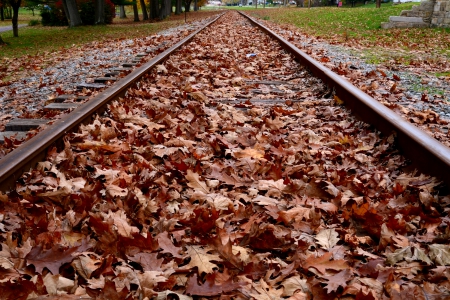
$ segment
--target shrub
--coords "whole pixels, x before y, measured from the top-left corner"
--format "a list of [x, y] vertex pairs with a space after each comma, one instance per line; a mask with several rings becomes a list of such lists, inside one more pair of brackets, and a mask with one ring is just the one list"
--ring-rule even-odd
[[28, 26], [36, 26], [40, 24], [41, 22], [38, 20], [30, 20], [28, 24]]
[[[42, 21], [42, 25], [47, 26], [63, 26], [68, 25], [67, 19], [65, 15], [63, 10], [62, 1], [60, 0], [50, 7], [46, 6], [42, 9], [41, 13]], [[83, 25], [94, 25], [95, 21], [95, 11], [94, 0], [77, 0], [77, 4], [80, 15]], [[114, 4], [109, 0], [105, 0], [105, 24], [111, 24], [115, 15], [115, 11]]]
[[50, 6], [47, 5], [43, 6], [43, 7], [40, 14], [42, 19], [41, 20], [42, 25], [47, 26], [66, 26], [68, 25], [67, 18], [66, 18], [62, 8], [62, 1], [57, 1], [54, 5]]

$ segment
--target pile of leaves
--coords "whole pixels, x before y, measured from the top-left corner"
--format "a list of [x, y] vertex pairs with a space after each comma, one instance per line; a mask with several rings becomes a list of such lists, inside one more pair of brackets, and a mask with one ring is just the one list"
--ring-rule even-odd
[[317, 89], [291, 95], [286, 104], [256, 105], [249, 101], [228, 105], [219, 102], [224, 98], [251, 97], [253, 86], [245, 85], [245, 80], [289, 80], [308, 89], [312, 79], [278, 46], [234, 13], [226, 16], [163, 65], [159, 66], [123, 98], [109, 105], [105, 113], [65, 138], [63, 147], [49, 150], [47, 159], [21, 177], [14, 192], [0, 196], [1, 236], [0, 290], [4, 299], [77, 299], [81, 298], [116, 299], [290, 299], [404, 299], [408, 294], [420, 299], [449, 299], [450, 254], [448, 216], [450, 201], [443, 186], [428, 176], [401, 172], [406, 161], [397, 153], [394, 136], [381, 137], [367, 125], [358, 121], [332, 100], [313, 95]]

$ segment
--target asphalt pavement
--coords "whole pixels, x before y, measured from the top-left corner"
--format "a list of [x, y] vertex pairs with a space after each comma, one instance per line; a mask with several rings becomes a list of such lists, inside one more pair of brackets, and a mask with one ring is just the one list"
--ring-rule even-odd
[[[12, 30], [12, 25], [10, 26], [6, 26], [0, 27], [0, 33]], [[18, 26], [19, 28], [29, 26], [26, 24], [19, 24]]]

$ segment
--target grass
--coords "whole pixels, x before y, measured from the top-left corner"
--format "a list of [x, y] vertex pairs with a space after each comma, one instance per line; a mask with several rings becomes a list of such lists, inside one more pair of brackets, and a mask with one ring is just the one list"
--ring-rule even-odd
[[[19, 11], [19, 18], [18, 23], [21, 24], [27, 24], [32, 20], [40, 20], [39, 12], [37, 11], [35, 11], [35, 16], [32, 15], [32, 12], [26, 9], [22, 8], [20, 8]], [[4, 21], [0, 21], [0, 27], [7, 26], [12, 26], [12, 22], [11, 19], [7, 19]]]
[[[46, 52], [51, 52], [94, 41], [100, 41], [128, 38], [144, 37], [155, 33], [158, 31], [184, 23], [184, 14], [179, 16], [172, 16], [161, 22], [150, 23], [148, 22], [133, 22], [133, 18], [130, 14], [126, 20], [113, 20], [116, 24], [101, 26], [83, 26], [74, 28], [60, 27], [47, 27], [39, 26], [19, 28], [19, 38], [14, 38], [11, 31], [5, 32], [1, 34], [2, 38], [8, 44], [4, 46], [0, 46], [0, 58], [4, 57], [13, 58], [27, 56], [34, 56]], [[187, 17], [188, 22], [197, 19], [206, 17], [215, 13], [210, 11], [188, 12]]]
[[280, 24], [293, 25], [301, 31], [332, 43], [338, 43], [353, 47], [373, 62], [384, 62], [392, 60], [400, 60], [402, 64], [410, 64], [420, 57], [426, 57], [432, 59], [437, 56], [443, 56], [450, 59], [450, 29], [422, 29], [414, 28], [381, 30], [381, 22], [387, 22], [390, 16], [399, 16], [402, 10], [407, 10], [419, 3], [407, 3], [396, 5], [389, 3], [383, 3], [380, 9], [375, 8], [375, 3], [353, 8], [347, 7], [315, 7], [310, 9], [304, 8], [281, 8], [266, 10], [253, 10], [250, 14]]

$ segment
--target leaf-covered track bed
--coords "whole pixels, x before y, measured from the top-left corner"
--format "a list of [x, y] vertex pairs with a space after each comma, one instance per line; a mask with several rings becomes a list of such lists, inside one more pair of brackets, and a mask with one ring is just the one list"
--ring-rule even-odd
[[[141, 38], [94, 42], [81, 46], [59, 51], [51, 55], [47, 53], [38, 57], [28, 57], [28, 62], [23, 59], [11, 61], [0, 77], [10, 74], [18, 75], [18, 69], [22, 68], [26, 70], [27, 77], [23, 75], [6, 82], [0, 82], [0, 133], [6, 131], [5, 127], [13, 118], [42, 119], [56, 119], [62, 117], [63, 112], [49, 109], [44, 106], [60, 101], [61, 97], [68, 97], [63, 101], [67, 103], [80, 104], [95, 96], [101, 89], [84, 88], [80, 90], [76, 86], [85, 85], [89, 87], [95, 80], [108, 74], [115, 77], [103, 83], [105, 87], [110, 86], [130, 72], [133, 68], [126, 69], [118, 66], [136, 59], [136, 68], [170, 47], [206, 23], [210, 18], [206, 18], [200, 21], [192, 22], [176, 28], [163, 31], [156, 34]], [[45, 126], [24, 133], [24, 134], [5, 139], [6, 143], [0, 142], [0, 159], [8, 153], [32, 137]]]
[[[257, 20], [293, 44], [307, 54], [334, 72], [338, 74], [375, 99], [401, 116], [406, 120], [423, 130], [445, 145], [450, 147], [449, 126], [450, 111], [448, 106], [450, 85], [449, 80], [444, 77], [436, 78], [436, 71], [445, 72], [449, 67], [448, 61], [440, 58], [433, 63], [426, 59], [408, 64], [398, 64], [391, 60], [384, 64], [366, 64], [357, 56], [348, 54], [353, 51], [357, 53], [359, 44], [355, 39], [345, 42], [327, 44], [320, 38], [303, 32], [294, 26], [286, 24], [277, 24], [264, 20]], [[422, 43], [428, 47], [428, 43]]]
[[[395, 149], [395, 136], [381, 137], [366, 124], [358, 121], [343, 108], [325, 97], [328, 93], [318, 81], [313, 79], [271, 40], [234, 13], [229, 13], [152, 72], [123, 98], [109, 105], [108, 109], [93, 122], [66, 136], [63, 149], [51, 148], [46, 159], [18, 181], [15, 191], [0, 196], [1, 232], [0, 290], [5, 299], [30, 299], [48, 294], [55, 298], [142, 299], [313, 299], [402, 299], [412, 294], [419, 299], [449, 299], [449, 273], [448, 212], [450, 201], [446, 189], [431, 177], [401, 171], [406, 163]], [[303, 90], [296, 92], [281, 84], [275, 88], [285, 90], [285, 103], [270, 103], [270, 99], [280, 99], [280, 95], [271, 93], [274, 86], [249, 83], [257, 80], [289, 82]], [[230, 104], [219, 102], [223, 98], [244, 100]], [[252, 99], [268, 99], [266, 104], [252, 103]], [[267, 90], [266, 94], [252, 94], [253, 89]]]

